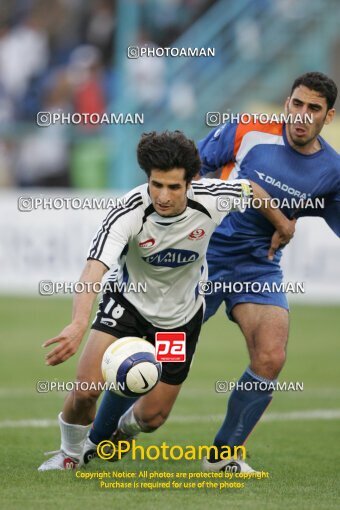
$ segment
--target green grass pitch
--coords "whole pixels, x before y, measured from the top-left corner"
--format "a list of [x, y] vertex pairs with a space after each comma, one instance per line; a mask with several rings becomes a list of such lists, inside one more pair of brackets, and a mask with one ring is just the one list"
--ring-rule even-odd
[[[44, 459], [43, 452], [59, 448], [59, 431], [57, 426], [34, 427], [31, 420], [54, 420], [62, 405], [64, 393], [37, 394], [35, 387], [37, 380], [73, 380], [78, 356], [55, 368], [44, 366], [44, 351], [41, 347], [42, 342], [58, 333], [69, 320], [71, 313], [71, 301], [48, 297], [40, 299], [5, 297], [0, 299], [2, 339], [0, 441], [2, 454], [0, 507], [8, 510], [25, 508], [38, 510], [67, 508], [87, 510], [100, 508], [129, 509], [231, 509], [235, 510], [328, 509], [339, 509], [340, 463], [339, 420], [340, 401], [339, 366], [339, 309], [334, 306], [292, 306], [291, 327], [287, 364], [280, 378], [281, 381], [300, 381], [304, 383], [304, 392], [277, 392], [268, 411], [269, 419], [261, 421], [246, 444], [251, 457], [248, 461], [253, 468], [270, 472], [270, 479], [247, 481], [243, 489], [132, 490], [100, 489], [98, 480], [85, 481], [76, 477], [74, 472], [37, 473], [37, 468]], [[140, 436], [140, 445], [160, 444], [164, 441], [171, 445], [210, 444], [218, 427], [226, 405], [227, 394], [215, 393], [215, 380], [236, 380], [247, 365], [247, 354], [242, 336], [235, 325], [227, 321], [222, 310], [204, 326], [193, 368], [167, 423], [154, 434]], [[97, 460], [87, 466], [87, 471], [138, 471], [143, 470], [181, 472], [200, 471], [200, 461], [133, 461], [127, 457], [122, 462], [113, 464]], [[308, 411], [329, 411], [330, 419], [322, 419], [322, 412], [311, 416]]]

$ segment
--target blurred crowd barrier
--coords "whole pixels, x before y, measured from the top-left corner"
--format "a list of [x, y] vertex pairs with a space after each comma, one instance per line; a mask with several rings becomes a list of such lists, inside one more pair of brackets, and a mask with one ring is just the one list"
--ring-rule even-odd
[[[0, 187], [15, 188], [54, 187], [96, 189], [133, 187], [141, 181], [135, 157], [135, 146], [142, 131], [180, 129], [197, 141], [208, 132], [204, 117], [208, 111], [232, 112], [247, 111], [247, 101], [283, 101], [295, 76], [308, 70], [317, 69], [328, 73], [338, 80], [340, 10], [336, 0], [166, 0], [2, 0], [0, 12]], [[57, 122], [47, 127], [39, 127], [38, 112], [84, 115], [127, 112], [145, 114], [145, 123], [137, 125], [68, 124]], [[214, 48], [215, 56], [186, 58], [154, 57], [128, 58], [130, 44], [132, 48], [147, 47], [156, 50], [172, 47]]]
[[[116, 52], [118, 26], [128, 26], [128, 19], [119, 19], [119, 4], [125, 4], [120, 0], [2, 0], [0, 12], [0, 187], [65, 187], [104, 188], [113, 184], [108, 175], [117, 145], [115, 131], [101, 125], [66, 125], [59, 122], [45, 128], [37, 126], [37, 112], [86, 114], [112, 112], [122, 94]], [[157, 46], [167, 46], [182, 34], [214, 1], [208, 0], [126, 0], [127, 5], [139, 12], [136, 33], [131, 34], [131, 44]], [[132, 95], [146, 106], [155, 105], [161, 106], [170, 92], [167, 86], [165, 65], [162, 59], [152, 58], [129, 62], [125, 47], [120, 58], [126, 63]]]

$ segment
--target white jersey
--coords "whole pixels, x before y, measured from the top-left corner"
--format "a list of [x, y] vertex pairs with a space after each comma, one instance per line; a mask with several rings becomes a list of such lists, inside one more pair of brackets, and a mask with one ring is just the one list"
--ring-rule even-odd
[[[162, 329], [170, 329], [184, 325], [191, 319], [203, 304], [205, 298], [198, 294], [198, 281], [207, 279], [206, 252], [211, 235], [227, 214], [234, 210], [239, 211], [242, 199], [253, 195], [249, 181], [243, 179], [226, 182], [218, 179], [203, 179], [193, 182], [187, 193], [187, 206], [182, 214], [172, 217], [162, 217], [154, 210], [148, 191], [148, 183], [137, 187], [125, 195], [122, 207], [113, 208], [108, 214], [90, 247], [88, 258], [100, 261], [116, 273], [118, 282], [123, 282], [123, 269], [127, 268], [128, 280], [126, 288], [137, 287], [143, 282], [146, 288], [146, 293], [123, 292], [124, 297], [134, 306], [143, 317], [153, 325]], [[221, 210], [221, 200], [228, 201], [228, 210]], [[220, 208], [216, 201], [220, 200]]]

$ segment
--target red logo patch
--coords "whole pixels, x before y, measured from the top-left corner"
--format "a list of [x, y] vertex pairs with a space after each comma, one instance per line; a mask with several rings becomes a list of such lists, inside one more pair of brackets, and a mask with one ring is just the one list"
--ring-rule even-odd
[[157, 332], [155, 336], [156, 360], [163, 362], [185, 362], [186, 358], [186, 332]]
[[198, 240], [205, 236], [205, 231], [202, 229], [196, 229], [190, 233], [188, 237], [188, 239], [193, 240]]
[[63, 461], [64, 468], [65, 470], [72, 469], [76, 469], [77, 467], [77, 462], [72, 459], [68, 457], [65, 457]]
[[149, 239], [145, 241], [139, 243], [139, 247], [144, 248], [152, 247], [155, 243], [155, 239], [151, 238], [152, 239]]

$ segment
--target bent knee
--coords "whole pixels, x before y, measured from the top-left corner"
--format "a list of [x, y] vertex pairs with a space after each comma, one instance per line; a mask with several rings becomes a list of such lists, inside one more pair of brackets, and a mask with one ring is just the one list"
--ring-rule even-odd
[[255, 369], [255, 373], [261, 376], [266, 377], [272, 379], [276, 378], [282, 369], [284, 365], [286, 358], [286, 354], [285, 350], [281, 348], [276, 349], [255, 351], [252, 353], [251, 360], [252, 364]]
[[145, 415], [141, 418], [138, 420], [143, 432], [152, 432], [156, 430], [164, 424], [167, 419], [168, 415], [169, 414], [165, 413], [159, 412], [160, 413], [149, 415]]
[[72, 393], [74, 401], [77, 405], [81, 405], [84, 406], [88, 405], [90, 406], [97, 401], [101, 393], [100, 391], [93, 390], [89, 389], [85, 389], [84, 385], [82, 390], [82, 388], [80, 384], [79, 386], [74, 389], [73, 389]]

